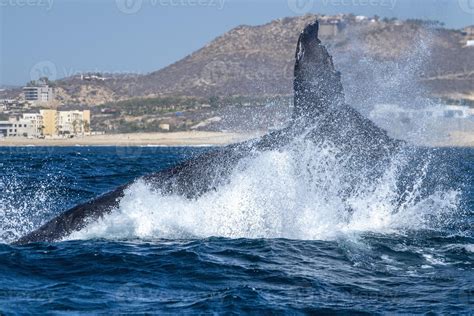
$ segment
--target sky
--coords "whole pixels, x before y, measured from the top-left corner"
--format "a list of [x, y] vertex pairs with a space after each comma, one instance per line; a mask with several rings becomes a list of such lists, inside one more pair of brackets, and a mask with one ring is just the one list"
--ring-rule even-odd
[[324, 14], [353, 13], [357, 15], [392, 17], [401, 19], [414, 18], [430, 19], [441, 21], [449, 28], [460, 28], [474, 24], [474, 0], [47, 0], [46, 0], [0, 0], [0, 85], [22, 85], [41, 76], [48, 76], [51, 80], [87, 72], [130, 73], [145, 74], [162, 68], [182, 58], [205, 45], [216, 37], [239, 25], [260, 25], [278, 18], [314, 13]]

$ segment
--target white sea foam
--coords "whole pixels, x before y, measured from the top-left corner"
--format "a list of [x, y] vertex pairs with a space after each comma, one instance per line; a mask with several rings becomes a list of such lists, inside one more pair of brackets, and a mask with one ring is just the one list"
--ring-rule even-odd
[[467, 244], [469, 245], [464, 245], [465, 250], [469, 252], [474, 253], [474, 244]]
[[[405, 161], [395, 157], [382, 176], [374, 181], [364, 181], [364, 170], [347, 170], [347, 154], [342, 155], [337, 148], [328, 144], [317, 146], [309, 141], [299, 141], [282, 150], [263, 152], [253, 157], [242, 160], [232, 173], [228, 183], [196, 199], [190, 200], [178, 195], [163, 195], [142, 181], [138, 181], [127, 190], [117, 210], [99, 221], [72, 235], [67, 239], [109, 238], [113, 239], [136, 238], [202, 238], [214, 236], [234, 238], [283, 238], [313, 240], [331, 240], [340, 236], [360, 232], [394, 233], [409, 229], [430, 229], [458, 210], [459, 192], [453, 190], [439, 191], [423, 197], [421, 191], [426, 174], [426, 165], [415, 183], [405, 194], [402, 202], [396, 189]], [[347, 172], [358, 172], [361, 180], [356, 183], [347, 184]]]

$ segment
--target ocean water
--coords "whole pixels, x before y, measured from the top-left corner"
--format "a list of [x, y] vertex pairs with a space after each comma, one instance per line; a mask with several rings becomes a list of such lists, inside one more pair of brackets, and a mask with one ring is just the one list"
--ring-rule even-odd
[[118, 209], [111, 214], [60, 242], [15, 246], [10, 243], [59, 213], [148, 173], [167, 168], [212, 148], [124, 147], [90, 147], [46, 148], [32, 147], [0, 148], [0, 313], [11, 314], [64, 313], [170, 313], [264, 313], [293, 314], [316, 313], [407, 313], [474, 314], [474, 149], [421, 149], [413, 153], [394, 156], [382, 176], [374, 181], [357, 183], [349, 188], [345, 183], [347, 171], [336, 148], [299, 143], [288, 149], [258, 153], [243, 161], [232, 173], [229, 182], [197, 199], [187, 200], [178, 196], [164, 196], [140, 180], [129, 188]]

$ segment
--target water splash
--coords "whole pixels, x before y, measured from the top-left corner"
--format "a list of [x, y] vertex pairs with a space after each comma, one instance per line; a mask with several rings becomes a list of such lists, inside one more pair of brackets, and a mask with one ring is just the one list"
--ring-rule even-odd
[[[349, 153], [341, 153], [337, 147], [330, 143], [316, 144], [310, 141], [300, 139], [281, 150], [262, 152], [241, 161], [231, 174], [229, 182], [196, 199], [190, 200], [177, 195], [164, 195], [141, 180], [129, 187], [117, 210], [69, 237], [69, 239], [109, 238], [113, 239], [156, 238], [174, 239], [201, 238], [216, 236], [232, 238], [282, 238], [312, 240], [334, 240], [344, 235], [362, 232], [399, 233], [409, 230], [442, 229], [459, 211], [459, 201], [460, 191], [453, 189], [433, 188], [429, 189], [430, 158], [414, 166], [406, 150], [395, 154], [378, 179], [368, 179], [366, 170], [351, 170], [351, 165], [347, 163]], [[348, 176], [359, 179], [356, 183], [348, 181]], [[407, 169], [416, 176], [407, 176]]]
[[50, 175], [49, 181], [38, 181], [39, 183], [32, 185], [23, 179], [13, 176], [6, 176], [0, 177], [0, 190], [2, 193], [0, 197], [0, 243], [11, 242], [31, 231], [43, 222], [55, 208], [57, 193], [54, 184], [59, 182], [59, 176]]

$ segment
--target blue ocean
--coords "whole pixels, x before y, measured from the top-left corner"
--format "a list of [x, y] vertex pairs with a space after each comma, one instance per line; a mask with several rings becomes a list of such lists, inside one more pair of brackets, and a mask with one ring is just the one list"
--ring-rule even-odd
[[180, 162], [212, 149], [207, 147], [67, 147], [1, 147], [0, 155], [0, 314], [143, 314], [367, 314], [474, 314], [474, 149], [452, 148], [419, 149], [415, 154], [396, 157], [379, 180], [347, 188], [338, 160], [341, 154], [327, 147], [256, 153], [242, 162], [233, 172], [228, 183], [198, 198], [189, 200], [179, 196], [164, 196], [139, 179], [128, 189], [117, 210], [64, 240], [56, 243], [37, 243], [20, 246], [11, 243], [69, 208], [96, 197], [143, 175], [172, 167]]

